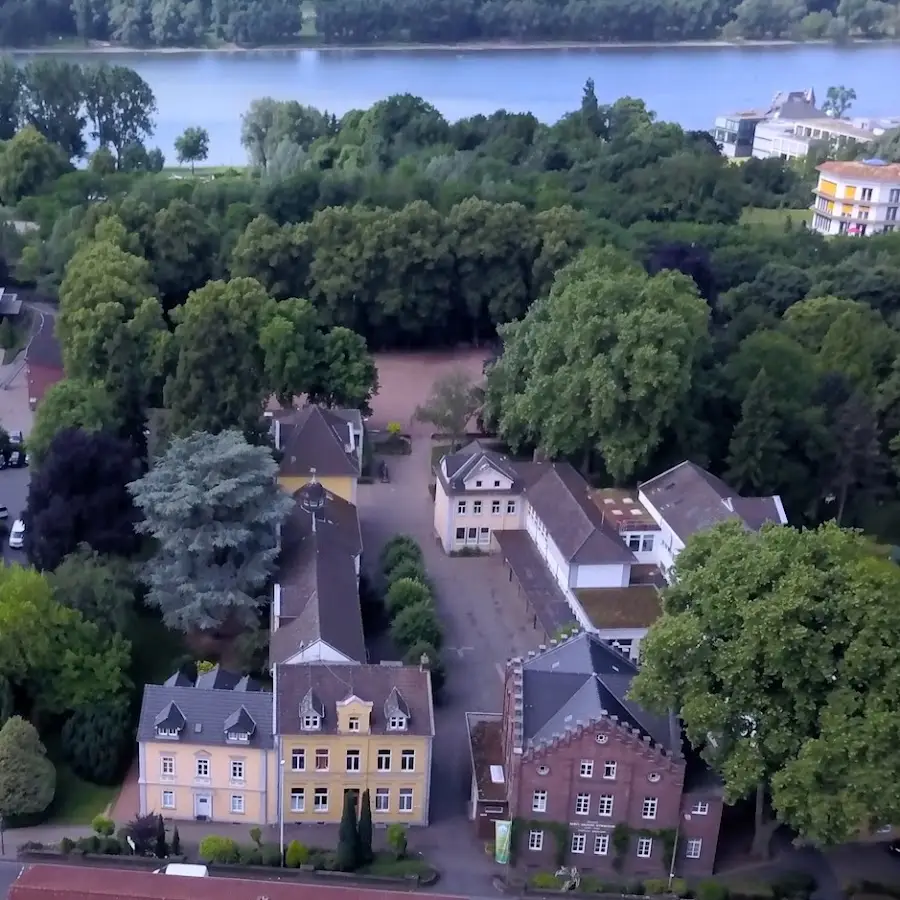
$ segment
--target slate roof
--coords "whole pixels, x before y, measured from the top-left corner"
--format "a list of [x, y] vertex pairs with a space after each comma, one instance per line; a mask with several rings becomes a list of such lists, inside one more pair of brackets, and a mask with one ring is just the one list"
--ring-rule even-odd
[[197, 675], [196, 682], [182, 670], [177, 671], [164, 682], [165, 687], [195, 687], [199, 689], [209, 689], [239, 691], [261, 691], [262, 687], [256, 680], [247, 675], [242, 676], [224, 669], [220, 665], [216, 665], [210, 671]]
[[[275, 686], [279, 730], [281, 734], [308, 734], [300, 729], [302, 710], [310, 709], [310, 703], [319, 704], [323, 714], [321, 733], [335, 733], [337, 721], [336, 704], [352, 696], [373, 704], [370, 723], [373, 734], [405, 734], [433, 736], [434, 724], [429, 672], [416, 666], [384, 665], [339, 665], [301, 664], [280, 666], [276, 669]], [[387, 731], [387, 723], [398, 699], [408, 717], [407, 730], [403, 732]]]
[[251, 734], [251, 729], [235, 729], [226, 724], [235, 722], [235, 716], [246, 724], [246, 716], [250, 717], [255, 725], [250, 738], [250, 746], [261, 748], [273, 747], [273, 695], [265, 691], [238, 692], [231, 690], [201, 689], [191, 686], [176, 686], [147, 684], [144, 689], [142, 704], [137, 733], [138, 742], [157, 741], [156, 724], [161, 715], [165, 718], [159, 723], [167, 722], [175, 707], [184, 720], [179, 742], [205, 746], [226, 744], [226, 730], [236, 730]]
[[684, 542], [693, 534], [725, 521], [739, 519], [748, 530], [756, 531], [768, 522], [786, 524], [786, 519], [780, 497], [742, 497], [724, 482], [690, 461], [686, 461], [640, 485], [640, 491], [655, 508], [677, 536]]
[[273, 664], [286, 661], [303, 646], [321, 640], [351, 659], [364, 662], [366, 655], [355, 561], [362, 548], [357, 508], [329, 491], [324, 490], [325, 503], [321, 510], [313, 511], [304, 507], [303, 501], [312, 487], [307, 485], [295, 493], [295, 507], [283, 526], [278, 581], [280, 588], [280, 616], [270, 640], [270, 659]]
[[40, 327], [30, 342], [26, 352], [26, 362], [30, 365], [35, 365], [47, 368], [63, 371], [63, 363], [61, 346], [55, 335], [55, 315], [44, 314]]
[[682, 753], [682, 733], [675, 715], [661, 716], [649, 712], [626, 697], [638, 669], [632, 662], [592, 634], [582, 633], [541, 654], [523, 661], [523, 738], [526, 749], [551, 740], [580, 723], [585, 724], [615, 716], [623, 723], [650, 737], [654, 743], [677, 756]]
[[308, 476], [313, 471], [320, 477], [360, 476], [360, 460], [356, 454], [347, 450], [350, 443], [350, 433], [348, 419], [331, 411], [309, 404], [302, 409], [278, 418], [276, 427], [279, 448], [283, 454], [278, 473], [283, 476]]
[[525, 485], [525, 480], [510, 459], [506, 456], [488, 447], [476, 439], [454, 453], [445, 456], [437, 468], [446, 493], [457, 494], [466, 492], [465, 482], [467, 478], [484, 465], [488, 465], [512, 481], [512, 488], [505, 491], [505, 493], [521, 493]]

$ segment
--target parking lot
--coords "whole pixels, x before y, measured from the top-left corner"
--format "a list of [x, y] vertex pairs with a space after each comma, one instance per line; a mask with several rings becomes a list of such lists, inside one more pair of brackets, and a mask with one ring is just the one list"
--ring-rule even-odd
[[0, 470], [0, 505], [6, 506], [9, 511], [9, 518], [3, 523], [2, 534], [3, 561], [8, 565], [15, 562], [25, 565], [26, 559], [23, 551], [10, 548], [8, 542], [8, 534], [14, 520], [20, 517], [25, 508], [27, 499], [29, 480], [29, 469], [25, 468], [14, 469], [8, 468]]

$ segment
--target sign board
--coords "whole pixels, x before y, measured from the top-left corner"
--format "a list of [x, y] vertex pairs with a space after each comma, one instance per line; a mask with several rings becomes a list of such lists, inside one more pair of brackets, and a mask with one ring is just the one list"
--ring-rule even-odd
[[512, 821], [508, 820], [495, 820], [495, 862], [504, 865], [509, 864], [511, 840]]

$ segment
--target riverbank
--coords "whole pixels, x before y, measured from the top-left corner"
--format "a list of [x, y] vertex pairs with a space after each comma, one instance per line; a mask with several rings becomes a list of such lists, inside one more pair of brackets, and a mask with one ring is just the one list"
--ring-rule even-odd
[[877, 39], [858, 38], [838, 43], [824, 39], [806, 40], [725, 40], [719, 39], [680, 41], [640, 42], [592, 42], [558, 41], [518, 43], [507, 41], [480, 41], [453, 43], [323, 44], [313, 40], [284, 44], [249, 46], [225, 43], [213, 46], [175, 47], [151, 47], [143, 48], [109, 42], [91, 41], [86, 46], [79, 42], [63, 41], [57, 46], [23, 47], [0, 47], [0, 53], [103, 55], [107, 54], [164, 55], [177, 55], [203, 53], [266, 53], [311, 50], [325, 52], [421, 52], [425, 51], [470, 53], [485, 52], [505, 52], [586, 51], [660, 49], [770, 49], [812, 46], [859, 46], [900, 44], [900, 39], [893, 38]]

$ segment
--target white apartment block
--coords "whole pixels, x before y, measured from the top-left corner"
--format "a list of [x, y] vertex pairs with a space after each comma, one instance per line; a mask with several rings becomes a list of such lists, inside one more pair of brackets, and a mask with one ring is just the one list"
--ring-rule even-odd
[[811, 228], [816, 232], [826, 235], [849, 235], [862, 236], [895, 231], [900, 223], [900, 164], [871, 159], [860, 162], [827, 161], [818, 166], [818, 179], [811, 208], [813, 215]]

